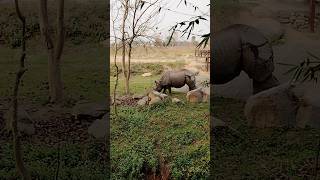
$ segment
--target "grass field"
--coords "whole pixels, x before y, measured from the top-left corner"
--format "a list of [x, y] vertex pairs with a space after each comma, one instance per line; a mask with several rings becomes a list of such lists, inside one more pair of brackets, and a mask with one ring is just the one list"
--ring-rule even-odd
[[[69, 113], [58, 113], [49, 111], [44, 119], [33, 123], [36, 125], [36, 134], [32, 136], [22, 136], [22, 146], [24, 159], [27, 167], [34, 179], [55, 179], [58, 167], [58, 155], [60, 151], [59, 179], [105, 179], [108, 173], [105, 162], [104, 144], [89, 138], [85, 134], [84, 139], [77, 140], [74, 135], [83, 133], [88, 134], [86, 125], [76, 125], [70, 116], [71, 107], [79, 100], [97, 101], [106, 100], [107, 94], [108, 64], [107, 47], [101, 43], [106, 39], [106, 25], [107, 18], [105, 1], [76, 1], [66, 2], [65, 7], [66, 42], [62, 57], [62, 76], [64, 87], [64, 97], [63, 110]], [[0, 11], [0, 107], [0, 145], [0, 179], [18, 179], [18, 175], [13, 157], [11, 136], [3, 132], [5, 110], [9, 105], [16, 71], [19, 64], [20, 54], [20, 33], [21, 25], [16, 15], [12, 1], [1, 2]], [[48, 106], [47, 59], [47, 53], [41, 44], [38, 14], [38, 1], [29, 0], [20, 2], [22, 14], [26, 16], [27, 27], [26, 31], [27, 41], [26, 63], [27, 71], [22, 79], [19, 95], [19, 103], [25, 107], [28, 112], [47, 110]], [[56, 9], [54, 1], [48, 1], [49, 21], [55, 26]], [[56, 144], [47, 143], [47, 140], [61, 141], [60, 149]], [[61, 134], [67, 141], [54, 136], [55, 133]], [[62, 126], [64, 127], [55, 129], [55, 125]]]
[[[190, 60], [194, 60], [194, 54], [196, 47], [194, 46], [187, 46], [167, 47], [150, 47], [152, 46], [145, 47], [141, 46], [134, 49], [133, 52], [132, 60], [135, 62], [139, 62], [140, 61], [142, 62], [147, 60], [151, 63], [157, 64], [160, 61], [164, 61], [173, 62], [175, 61], [182, 62]], [[112, 62], [113, 62], [114, 52], [114, 48], [113, 48], [110, 53], [112, 58]], [[120, 62], [121, 51], [119, 51], [118, 55], [118, 59]]]
[[[98, 44], [90, 44], [78, 46], [67, 44], [63, 55], [62, 68], [62, 73], [65, 97], [64, 104], [67, 111], [74, 103], [82, 99], [93, 101], [100, 101], [106, 99], [107, 69], [106, 47]], [[107, 173], [103, 159], [99, 153], [103, 152], [103, 144], [92, 139], [81, 143], [77, 142], [62, 143], [60, 150], [61, 162], [59, 174], [59, 179], [86, 179], [90, 178], [99, 179], [104, 179]], [[40, 109], [44, 107], [48, 100], [47, 69], [47, 59], [46, 52], [38, 46], [29, 46], [26, 60], [28, 70], [23, 78], [19, 99], [21, 104]], [[57, 146], [47, 145], [43, 142], [36, 143], [35, 137], [31, 137], [23, 140], [23, 146], [25, 161], [34, 178], [43, 179], [54, 179], [57, 167], [57, 155], [59, 150]], [[13, 82], [20, 54], [19, 49], [13, 49], [1, 46], [0, 49], [0, 89], [1, 105], [7, 107], [8, 100], [12, 93]], [[12, 151], [11, 138], [1, 137], [0, 156], [0, 179], [8, 179], [17, 178], [17, 173], [15, 167]], [[0, 120], [4, 120], [2, 116], [4, 112], [0, 111]]]
[[[209, 161], [210, 157], [209, 148], [209, 103], [195, 104], [174, 104], [169, 101], [162, 104], [146, 107], [121, 107], [117, 110], [119, 114], [117, 118], [112, 112], [111, 125], [111, 151], [112, 179], [140, 179], [152, 172], [155, 173], [162, 170], [167, 167], [172, 179], [206, 179], [209, 174]], [[171, 95], [185, 101], [185, 94], [176, 93]], [[144, 86], [136, 84], [139, 88]], [[146, 80], [145, 87], [149, 84]]]
[[238, 131], [238, 134], [228, 129], [216, 129], [216, 134], [214, 137], [216, 140], [215, 146], [216, 152], [211, 155], [214, 163], [213, 174], [215, 178], [234, 179], [311, 179], [315, 179], [315, 170], [317, 159], [317, 154], [319, 150], [319, 139], [320, 131], [308, 128], [304, 129], [290, 129], [280, 128], [256, 129], [248, 127], [243, 113], [244, 103], [236, 100], [214, 97], [212, 111], [215, 117], [225, 120], [232, 127]]
[[[119, 106], [117, 117], [112, 110], [111, 121], [111, 151], [112, 179], [141, 179], [153, 174], [162, 175], [166, 174], [173, 179], [206, 179], [209, 175], [209, 161], [210, 157], [209, 148], [209, 103], [193, 104], [186, 103], [185, 93], [173, 93], [170, 97], [176, 97], [184, 101], [184, 104], [173, 104], [170, 100], [158, 105], [143, 107]], [[182, 67], [184, 63], [165, 63], [149, 64], [143, 63], [132, 66], [140, 70], [131, 79], [130, 89], [132, 94], [144, 94], [149, 91], [154, 85], [154, 81], [158, 80], [163, 69], [168, 66], [175, 68]], [[118, 90], [118, 94], [124, 94], [124, 82], [120, 73]], [[110, 91], [113, 92], [115, 77], [110, 77]], [[142, 77], [141, 74], [145, 72], [151, 72], [153, 75], [149, 77]]]
[[[100, 100], [106, 97], [106, 95], [107, 65], [106, 46], [92, 44], [88, 45], [71, 47], [66, 47], [62, 62], [62, 74], [65, 91], [65, 94], [67, 98], [76, 100], [82, 97], [88, 100]], [[21, 98], [29, 101], [30, 100], [37, 104], [43, 104], [48, 100], [47, 69], [47, 58], [46, 51], [37, 48], [28, 50], [26, 61], [28, 70], [23, 78], [22, 87], [20, 93]], [[1, 47], [0, 50], [0, 79], [1, 77], [0, 86], [0, 97], [7, 97], [11, 95], [11, 90], [13, 86], [13, 81], [15, 77], [15, 73], [20, 55], [20, 51], [16, 49], [12, 49]]]

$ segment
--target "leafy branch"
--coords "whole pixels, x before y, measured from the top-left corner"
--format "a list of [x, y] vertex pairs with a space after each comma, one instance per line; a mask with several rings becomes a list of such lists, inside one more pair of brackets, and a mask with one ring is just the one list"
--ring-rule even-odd
[[[167, 46], [171, 43], [174, 33], [180, 29], [184, 29], [180, 32], [182, 32], [182, 36], [181, 37], [185, 36], [187, 33], [187, 39], [189, 39], [191, 34], [194, 29], [194, 26], [200, 24], [200, 21], [208, 21], [207, 19], [201, 16], [196, 16], [194, 20], [187, 21], [183, 21], [176, 24], [169, 29], [170, 32], [171, 30], [171, 34], [167, 43]], [[203, 35], [206, 36], [208, 35]]]
[[298, 81], [303, 82], [308, 81], [312, 81], [316, 83], [317, 83], [318, 79], [318, 73], [320, 70], [320, 57], [317, 56], [310, 52], [307, 52], [309, 56], [303, 61], [297, 65], [284, 63], [278, 63], [278, 64], [287, 66], [291, 66], [291, 68], [286, 72], [283, 74], [293, 74], [292, 77], [291, 81], [295, 82]]

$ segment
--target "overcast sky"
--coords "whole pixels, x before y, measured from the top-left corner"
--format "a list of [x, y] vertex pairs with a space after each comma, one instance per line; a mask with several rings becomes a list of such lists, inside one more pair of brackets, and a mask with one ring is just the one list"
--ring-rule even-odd
[[[159, 29], [155, 32], [163, 38], [164, 38], [170, 35], [169, 29], [177, 23], [183, 21], [189, 20], [193, 17], [200, 15], [209, 20], [207, 21], [200, 21], [199, 25], [196, 25], [194, 31], [193, 30], [194, 35], [199, 35], [205, 34], [210, 32], [210, 8], [208, 5], [210, 2], [210, 0], [187, 0], [187, 7], [184, 3], [184, 0], [179, 4], [180, 0], [163, 0], [163, 3], [161, 3], [161, 13], [159, 19], [158, 28]], [[187, 36], [180, 38], [180, 40], [187, 40]], [[195, 11], [193, 5], [197, 6], [199, 9]], [[113, 5], [115, 0], [111, 0], [111, 6]], [[196, 36], [196, 38], [198, 41], [201, 37]], [[152, 0], [145, 0], [148, 2], [152, 2]], [[111, 12], [113, 10], [112, 6], [111, 8]]]
[[[170, 34], [168, 31], [171, 27], [177, 23], [182, 21], [189, 20], [196, 15], [201, 15], [206, 14], [205, 18], [209, 19], [206, 23], [206, 21], [201, 21], [195, 28], [193, 32], [195, 34], [199, 34], [199, 35], [203, 34], [208, 33], [210, 32], [209, 15], [210, 8], [211, 7], [207, 6], [210, 2], [209, 0], [188, 0], [187, 2], [192, 3], [187, 5], [186, 7], [183, 1], [179, 6], [179, 0], [167, 0], [167, 5], [165, 6], [174, 11], [171, 11], [167, 10], [163, 12], [164, 14], [161, 19], [161, 21], [159, 25], [160, 32], [166, 36]], [[191, 4], [195, 5], [199, 7], [199, 10], [195, 11]]]

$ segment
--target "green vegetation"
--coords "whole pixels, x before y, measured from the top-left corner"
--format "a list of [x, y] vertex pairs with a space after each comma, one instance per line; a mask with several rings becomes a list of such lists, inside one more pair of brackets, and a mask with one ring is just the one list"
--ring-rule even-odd
[[[71, 100], [74, 101], [83, 98], [90, 100], [100, 100], [105, 98], [107, 74], [106, 69], [106, 57], [105, 47], [101, 45], [91, 44], [79, 46], [66, 47], [62, 63], [62, 73], [65, 90], [65, 94], [67, 97], [67, 101]], [[37, 48], [29, 48], [27, 54], [27, 66], [28, 70], [23, 79], [20, 97], [25, 100], [31, 101], [36, 104], [44, 104], [48, 99], [47, 68], [47, 59], [46, 52], [41, 51]], [[2, 47], [0, 47], [0, 79], [1, 77], [0, 86], [0, 97], [6, 97], [10, 96], [18, 60], [20, 55], [18, 50]], [[94, 87], [95, 91], [92, 91], [92, 87]]]
[[230, 125], [240, 133], [234, 133], [233, 131], [225, 129], [216, 129], [215, 133], [216, 143], [216, 149], [213, 174], [216, 178], [233, 179], [271, 179], [275, 178], [294, 179], [313, 179], [319, 140], [320, 131], [313, 129], [285, 129], [281, 128], [259, 129], [250, 128], [247, 126], [243, 112], [244, 103], [235, 100], [222, 98], [213, 98], [214, 104], [212, 111], [216, 117], [224, 120], [228, 122]]
[[[163, 158], [170, 171], [172, 179], [206, 179], [209, 174], [209, 161], [210, 157], [209, 152], [209, 107], [208, 103], [196, 104], [173, 104], [169, 101], [164, 103], [148, 107], [120, 107], [118, 118], [112, 113], [111, 124], [112, 124], [111, 131], [111, 147], [112, 179], [128, 179], [126, 178], [140, 179], [146, 175], [146, 169], [150, 169], [154, 172], [159, 171], [161, 160]], [[184, 94], [175, 94], [173, 96], [184, 100]]]
[[[103, 144], [95, 143], [92, 143], [84, 145], [74, 144], [65, 145], [61, 146], [60, 151], [60, 158], [59, 179], [65, 180], [74, 179], [95, 179], [100, 180], [106, 179], [106, 170], [105, 166], [104, 159], [101, 155]], [[59, 151], [57, 147], [48, 146], [40, 145], [33, 145], [29, 144], [23, 146], [25, 162], [32, 175], [33, 179], [54, 179], [58, 165], [58, 155]], [[15, 167], [15, 162], [13, 158], [12, 146], [11, 143], [1, 143], [0, 150], [1, 153], [0, 158], [1, 158], [0, 165], [0, 179], [18, 179]]]
[[[107, 47], [102, 43], [106, 38], [106, 29], [107, 15], [105, 6], [101, 4], [107, 1], [74, 1], [66, 1], [66, 7], [65, 22], [67, 35], [66, 42], [62, 57], [62, 75], [65, 96], [64, 103], [66, 112], [70, 112], [70, 108], [76, 102], [80, 100], [99, 101], [106, 99], [108, 66], [107, 68]], [[21, 5], [22, 13], [26, 16], [27, 28], [27, 42], [26, 63], [27, 71], [22, 79], [19, 95], [19, 101], [21, 105], [27, 105], [27, 111], [31, 109], [38, 111], [47, 108], [46, 105], [48, 101], [48, 64], [47, 52], [41, 43], [38, 20], [38, 1], [31, 0], [29, 1], [21, 1]], [[107, 171], [104, 152], [105, 150], [104, 143], [100, 143], [86, 137], [84, 142], [62, 142], [60, 150], [60, 162], [59, 179], [106, 179]], [[7, 108], [11, 96], [14, 80], [20, 57], [20, 50], [16, 47], [20, 46], [20, 35], [21, 25], [17, 18], [13, 4], [11, 3], [1, 3], [0, 12], [0, 101], [1, 108]], [[53, 145], [48, 145], [44, 139], [46, 135], [51, 136], [58, 131], [49, 125], [45, 130], [47, 134], [42, 134], [37, 128], [42, 122], [38, 122], [38, 119], [33, 119], [36, 129], [36, 134], [32, 136], [22, 137], [22, 145], [23, 155], [27, 168], [31, 172], [33, 179], [54, 179], [58, 162], [58, 148]], [[0, 179], [15, 179], [19, 178], [16, 168], [12, 148], [11, 136], [4, 135], [2, 131], [4, 120], [3, 115], [6, 109], [0, 109]], [[76, 127], [76, 132], [86, 131], [85, 126], [79, 127], [69, 122], [71, 117], [63, 113], [51, 112], [46, 114], [48, 119], [40, 119], [47, 122], [57, 116], [63, 121], [68, 121], [67, 125], [58, 130], [60, 133], [71, 127], [68, 126]], [[55, 17], [56, 9], [50, 7], [57, 7], [51, 4], [57, 1], [49, 1], [49, 11], [50, 17]]]
[[[185, 94], [179, 93], [173, 93], [171, 97], [176, 97], [184, 101], [184, 104], [174, 104], [169, 101], [156, 105], [144, 107], [140, 107], [122, 106], [118, 107], [118, 118], [112, 112], [111, 119], [111, 149], [112, 179], [141, 179], [152, 173], [158, 173], [163, 170], [163, 163], [168, 167], [171, 178], [176, 179], [206, 179], [209, 175], [209, 103], [193, 104], [186, 103]], [[162, 71], [166, 67], [182, 67], [182, 63], [168, 63], [150, 64], [146, 63], [144, 64], [133, 64], [133, 71], [137, 73], [132, 77], [130, 90], [134, 94], [143, 94], [152, 88], [155, 80], [159, 79], [160, 75], [156, 72]], [[120, 73], [118, 92], [120, 95], [124, 93], [124, 82]], [[114, 87], [115, 77], [111, 77], [110, 87], [112, 92]], [[140, 76], [145, 72], [150, 72], [156, 75], [148, 77]]]
[[[130, 89], [131, 93], [136, 94], [142, 94], [150, 90], [154, 85], [155, 80], [158, 80], [165, 69], [165, 67], [178, 68], [176, 69], [183, 67], [184, 63], [133, 63], [132, 66], [132, 76], [130, 82]], [[115, 66], [111, 63], [110, 71], [110, 75], [114, 77], [110, 77], [110, 89], [111, 95], [114, 91], [114, 87], [116, 79], [116, 70]], [[121, 70], [120, 64], [118, 64], [120, 73], [119, 76], [119, 81], [117, 91], [119, 96], [125, 93], [124, 84], [124, 80], [122, 75]], [[140, 76], [144, 73], [148, 73], [148, 72], [152, 73], [152, 76], [146, 77], [145, 77]]]
[[[89, 2], [85, 1], [78, 1], [74, 0], [72, 1], [66, 1], [65, 6], [65, 21], [67, 37], [67, 40], [75, 44], [95, 43], [103, 41], [107, 39], [107, 28], [106, 24], [107, 20], [106, 5], [107, 1], [95, 0]], [[6, 4], [1, 4], [0, 25], [0, 43], [10, 47], [16, 47], [20, 46], [20, 32], [21, 26], [15, 13], [14, 6], [10, 3]], [[39, 40], [40, 32], [38, 13], [38, 1], [30, 0], [29, 1], [21, 2], [21, 9], [26, 18], [27, 27], [26, 28], [26, 35], [28, 40]], [[49, 17], [56, 17], [56, 8], [49, 8]], [[56, 7], [55, 5], [56, 1], [49, 1], [48, 7]], [[56, 18], [50, 19], [55, 25]]]

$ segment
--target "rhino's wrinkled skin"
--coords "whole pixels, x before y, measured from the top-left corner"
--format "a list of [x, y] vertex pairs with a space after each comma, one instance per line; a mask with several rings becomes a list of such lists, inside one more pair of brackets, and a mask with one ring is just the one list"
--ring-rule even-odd
[[188, 70], [184, 69], [176, 71], [171, 70], [164, 72], [159, 81], [155, 81], [156, 85], [157, 86], [153, 89], [159, 92], [160, 92], [163, 90], [164, 94], [168, 88], [169, 92], [170, 94], [171, 92], [171, 87], [178, 88], [180, 88], [187, 84], [189, 88], [189, 90], [192, 90], [196, 88], [195, 75], [194, 73]]
[[239, 75], [243, 69], [253, 81], [253, 93], [255, 94], [259, 92], [270, 88], [279, 85], [279, 81], [272, 74], [274, 70], [273, 55], [273, 51], [271, 45], [261, 32], [255, 28], [250, 26], [239, 24], [235, 24], [221, 30], [213, 35], [213, 43], [211, 51], [212, 62], [211, 63], [211, 74], [210, 78], [211, 84], [224, 84], [232, 80]]

